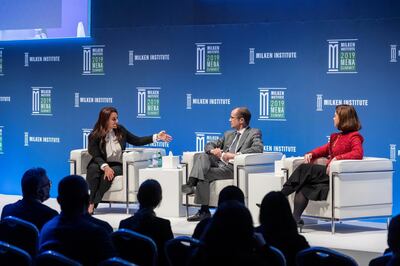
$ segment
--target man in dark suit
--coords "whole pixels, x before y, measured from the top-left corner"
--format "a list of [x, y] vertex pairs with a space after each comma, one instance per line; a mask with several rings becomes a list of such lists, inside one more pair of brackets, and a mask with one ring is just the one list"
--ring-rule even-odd
[[236, 155], [250, 153], [263, 153], [263, 148], [262, 135], [260, 130], [249, 126], [251, 115], [250, 111], [245, 107], [239, 107], [232, 110], [229, 121], [231, 126], [234, 130], [226, 131], [221, 139], [215, 142], [207, 143], [205, 147], [205, 153], [199, 153], [194, 156], [194, 164], [190, 174], [188, 182], [182, 188], [182, 193], [195, 193], [195, 203], [201, 204], [200, 210], [194, 215], [189, 217], [187, 221], [198, 221], [210, 217], [209, 205], [210, 191], [209, 184], [215, 180], [228, 179], [233, 179], [233, 166], [232, 162]]
[[160, 184], [155, 180], [150, 179], [145, 181], [140, 185], [137, 196], [140, 206], [139, 210], [132, 216], [120, 222], [119, 229], [129, 229], [147, 236], [151, 238], [156, 243], [159, 257], [159, 265], [168, 265], [166, 259], [164, 252], [164, 243], [174, 237], [171, 228], [170, 221], [156, 216], [153, 210], [160, 204], [162, 197], [162, 192]]
[[48, 250], [53, 250], [58, 252], [85, 265], [97, 265], [102, 261], [115, 255], [114, 247], [113, 247], [110, 236], [106, 229], [87, 218], [87, 207], [89, 203], [88, 186], [85, 180], [81, 176], [72, 175], [63, 178], [59, 183], [57, 200], [61, 208], [61, 214], [57, 216], [44, 225], [40, 234], [39, 240], [40, 252]]
[[21, 183], [23, 198], [14, 203], [4, 206], [1, 216], [2, 219], [8, 216], [14, 216], [16, 217], [32, 223], [40, 230], [46, 222], [58, 215], [58, 212], [41, 203], [48, 200], [51, 183], [46, 173], [46, 170], [42, 168], [32, 168], [25, 172], [22, 178]]

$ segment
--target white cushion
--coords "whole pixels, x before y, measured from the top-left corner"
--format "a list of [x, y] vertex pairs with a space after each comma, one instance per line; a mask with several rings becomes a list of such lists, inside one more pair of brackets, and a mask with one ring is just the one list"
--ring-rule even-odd
[[340, 160], [332, 162], [330, 167], [331, 167], [330, 171], [339, 173], [348, 172], [357, 172], [380, 171], [393, 171], [393, 166], [392, 161], [386, 158], [365, 157], [361, 160]]
[[237, 165], [246, 165], [265, 164], [273, 163], [277, 160], [280, 160], [282, 157], [282, 153], [278, 152], [266, 152], [262, 153], [242, 154], [236, 156], [234, 160], [234, 164]]
[[115, 177], [109, 190], [107, 190], [111, 192], [118, 191], [119, 191], [123, 189], [123, 176], [121, 175]]

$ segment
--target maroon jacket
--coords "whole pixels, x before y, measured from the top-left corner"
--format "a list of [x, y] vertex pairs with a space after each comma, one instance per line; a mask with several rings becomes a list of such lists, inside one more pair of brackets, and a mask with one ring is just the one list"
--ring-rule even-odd
[[357, 130], [352, 132], [342, 133], [333, 133], [330, 137], [330, 141], [326, 144], [311, 151], [313, 160], [322, 157], [328, 158], [326, 165], [330, 165], [329, 164], [334, 157], [338, 160], [355, 159], [363, 159], [363, 149], [362, 144], [364, 139]]

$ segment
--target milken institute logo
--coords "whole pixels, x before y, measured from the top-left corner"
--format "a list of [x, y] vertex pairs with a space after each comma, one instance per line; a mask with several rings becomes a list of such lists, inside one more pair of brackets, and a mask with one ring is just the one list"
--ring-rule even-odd
[[160, 92], [161, 88], [159, 87], [137, 87], [137, 93], [138, 113], [137, 118], [161, 118], [160, 115]]
[[32, 115], [41, 115], [52, 116], [52, 101], [51, 99], [52, 87], [32, 87]]
[[357, 73], [356, 62], [357, 57], [356, 56], [356, 45], [357, 39], [337, 39], [333, 40], [328, 40], [328, 69], [327, 74], [353, 74]]
[[93, 45], [89, 46], [83, 46], [83, 71], [82, 75], [105, 75], [104, 68], [104, 49], [105, 45]]
[[286, 88], [259, 88], [259, 102], [260, 106], [259, 119], [257, 120], [280, 121], [286, 121], [285, 112], [285, 98]]
[[221, 43], [196, 43], [196, 73], [194, 74], [201, 75], [213, 75], [217, 74], [217, 75], [221, 74], [220, 65], [220, 53]]

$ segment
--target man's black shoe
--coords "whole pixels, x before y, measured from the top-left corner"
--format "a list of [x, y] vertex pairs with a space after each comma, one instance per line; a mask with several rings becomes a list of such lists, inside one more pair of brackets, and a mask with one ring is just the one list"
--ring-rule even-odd
[[185, 184], [181, 186], [182, 193], [188, 194], [192, 194], [196, 192], [195, 191], [194, 187], [187, 184]]
[[209, 212], [204, 212], [198, 211], [197, 213], [192, 216], [188, 217], [187, 220], [187, 221], [191, 222], [195, 222], [200, 221], [204, 219], [209, 218], [211, 217], [211, 213]]

